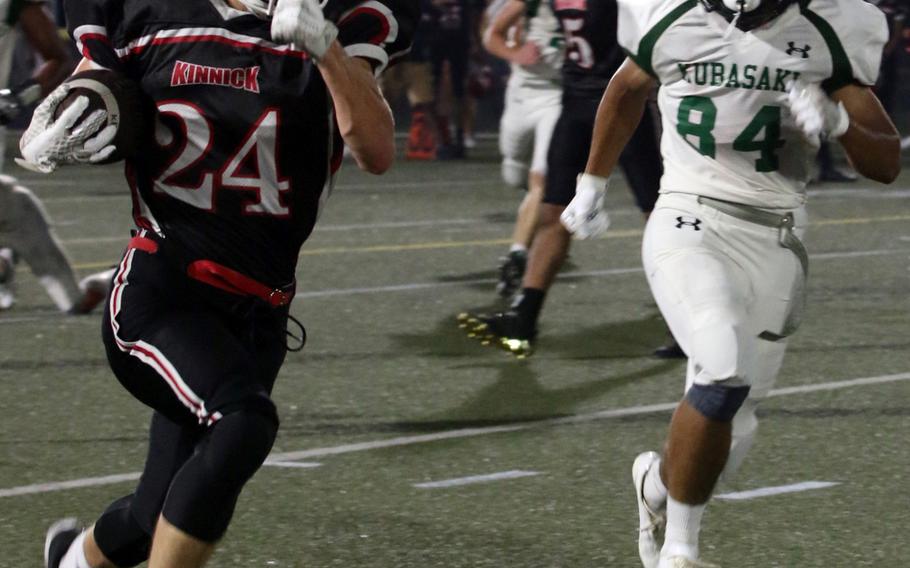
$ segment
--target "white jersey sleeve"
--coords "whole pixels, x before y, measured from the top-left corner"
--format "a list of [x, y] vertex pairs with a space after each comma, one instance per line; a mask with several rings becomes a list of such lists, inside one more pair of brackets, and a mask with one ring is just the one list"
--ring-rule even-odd
[[655, 44], [665, 30], [684, 13], [692, 9], [696, 0], [618, 0], [618, 22], [617, 35], [619, 44], [629, 57], [644, 70], [653, 76], [657, 77], [653, 60]]
[[822, 84], [829, 93], [849, 84], [856, 83], [867, 86], [874, 86], [878, 80], [884, 47], [890, 35], [885, 15], [876, 7], [863, 0], [815, 0], [803, 3], [802, 14], [818, 31], [824, 39], [832, 59], [832, 68], [831, 77]]

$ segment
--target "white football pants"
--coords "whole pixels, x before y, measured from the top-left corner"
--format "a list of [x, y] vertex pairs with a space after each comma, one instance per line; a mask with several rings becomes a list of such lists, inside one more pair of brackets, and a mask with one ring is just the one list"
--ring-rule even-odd
[[43, 207], [36, 197], [26, 188], [19, 185], [13, 177], [0, 175], [0, 247], [9, 247], [16, 251], [25, 260], [57, 306], [62, 311], [68, 311], [81, 299], [82, 293], [68, 259], [56, 239]]
[[[723, 383], [732, 386], [751, 386], [749, 398], [734, 420], [734, 443], [724, 478], [728, 478], [740, 465], [754, 438], [757, 422], [754, 412], [756, 405], [772, 388], [784, 358], [786, 339], [775, 342], [758, 337], [764, 332], [779, 333], [794, 308], [802, 304], [803, 268], [794, 252], [780, 245], [780, 229], [741, 220], [699, 202], [695, 194], [667, 193], [661, 195], [649, 220], [643, 242], [643, 263], [653, 295], [674, 336], [689, 357], [686, 385]], [[809, 221], [804, 207], [793, 211], [796, 235], [801, 238]]]
[[503, 181], [512, 188], [527, 188], [529, 172], [545, 175], [547, 169], [547, 156], [554, 129], [561, 113], [561, 90], [539, 90], [511, 88], [507, 91], [505, 109], [500, 126], [500, 150], [503, 157], [502, 168]]

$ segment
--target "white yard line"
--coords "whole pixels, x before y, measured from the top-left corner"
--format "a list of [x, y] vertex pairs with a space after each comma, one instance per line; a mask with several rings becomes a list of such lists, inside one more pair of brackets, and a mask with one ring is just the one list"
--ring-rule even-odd
[[479, 475], [431, 482], [419, 483], [412, 485], [416, 488], [427, 489], [448, 488], [476, 484], [530, 477], [540, 475], [540, 472], [532, 471], [512, 470], [493, 474]]
[[[446, 182], [432, 181], [392, 182], [340, 185], [335, 187], [333, 192], [343, 192], [347, 190], [374, 190], [381, 191], [385, 190], [406, 189], [422, 190], [431, 189], [440, 189], [452, 187], [474, 187], [487, 183], [482, 180], [451, 180]], [[131, 198], [124, 181], [124, 189], [123, 193], [100, 195], [70, 196], [53, 196], [41, 197], [41, 201], [45, 203], [74, 203], [104, 201], [121, 201], [128, 202]], [[88, 181], [60, 180], [42, 180], [40, 184], [32, 184], [36, 186], [60, 186], [65, 187], [90, 185], [94, 182]], [[29, 185], [28, 180], [24, 184]]]
[[[270, 456], [270, 462], [296, 462], [313, 458], [355, 453], [386, 448], [398, 447], [456, 439], [462, 439], [502, 433], [516, 432], [539, 428], [672, 411], [676, 406], [676, 401], [657, 404], [607, 410], [589, 414], [512, 425], [462, 429], [415, 436], [409, 436], [300, 451], [275, 454]], [[0, 498], [36, 494], [41, 494], [70, 489], [114, 484], [138, 479], [139, 473], [117, 475], [23, 486], [0, 490]], [[910, 372], [905, 373], [799, 386], [774, 390], [767, 396], [775, 397], [818, 392], [827, 392], [859, 387], [901, 382], [910, 380]]]
[[[495, 283], [497, 279], [492, 277], [449, 282], [410, 283], [397, 285], [355, 288], [337, 288], [298, 293], [295, 298], [302, 299], [402, 292], [407, 292]], [[811, 259], [817, 261], [867, 257], [910, 254], [910, 249], [880, 249], [876, 250], [821, 253], [811, 255]], [[559, 274], [556, 279], [565, 280], [584, 278], [599, 278], [640, 273], [644, 270], [639, 267], [630, 267], [602, 270], [570, 272]], [[65, 317], [55, 312], [47, 312], [47, 315], [17, 316], [5, 317], [0, 314], [0, 326], [36, 322]], [[96, 325], [94, 318], [80, 317], [65, 319], [66, 324], [81, 323]]]
[[[354, 288], [339, 288], [297, 293], [296, 297], [301, 299], [327, 297], [414, 291], [476, 285], [481, 284], [496, 283], [497, 277], [447, 282], [412, 283], [386, 286]], [[831, 260], [849, 258], [884, 256], [904, 254], [910, 254], [910, 249], [878, 249], [876, 250], [821, 253], [810, 255], [811, 260]], [[566, 280], [584, 278], [598, 278], [631, 274], [644, 272], [642, 268], [638, 267], [621, 268], [589, 271], [568, 272], [557, 275], [557, 280]]]
[[[441, 219], [399, 222], [367, 223], [330, 225], [318, 226], [314, 234], [325, 232], [346, 232], [360, 230], [398, 229], [429, 227], [433, 228], [438, 227], [455, 226], [478, 225], [488, 223], [483, 217], [473, 219]], [[129, 239], [128, 232], [114, 236], [80, 237], [60, 240], [63, 245], [84, 245], [117, 242], [126, 243]]]
[[789, 485], [777, 486], [756, 489], [752, 490], [715, 495], [715, 499], [730, 501], [742, 501], [787, 494], [803, 492], [828, 488], [841, 485], [841, 482], [829, 482], [809, 481]]
[[265, 466], [294, 469], [312, 469], [321, 467], [322, 463], [310, 462], [284, 461], [280, 461], [272, 459], [268, 459], [264, 464]]

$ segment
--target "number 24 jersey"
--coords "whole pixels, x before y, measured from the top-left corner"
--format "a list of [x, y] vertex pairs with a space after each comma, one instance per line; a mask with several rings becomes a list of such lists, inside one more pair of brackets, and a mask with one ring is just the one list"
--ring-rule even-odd
[[[138, 81], [156, 108], [155, 126], [138, 157], [128, 162], [126, 168], [134, 199], [134, 218], [139, 227], [156, 231], [186, 264], [199, 259], [213, 260], [274, 287], [293, 282], [300, 247], [312, 231], [342, 157], [342, 145], [334, 120], [332, 103], [316, 65], [305, 52], [271, 41], [269, 22], [230, 8], [221, 0], [70, 0], [66, 5], [71, 34], [83, 56]], [[339, 26], [339, 40], [349, 55], [364, 58], [379, 72], [409, 48], [418, 13], [416, 0], [327, 0], [323, 12]]]

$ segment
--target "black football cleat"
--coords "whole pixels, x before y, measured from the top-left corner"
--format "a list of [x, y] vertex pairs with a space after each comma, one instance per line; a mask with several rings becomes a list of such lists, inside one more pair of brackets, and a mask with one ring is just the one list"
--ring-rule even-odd
[[519, 359], [524, 359], [532, 355], [534, 351], [534, 342], [537, 333], [535, 329], [529, 327], [515, 310], [491, 315], [463, 313], [458, 316], [459, 327], [465, 330], [469, 338], [479, 340], [482, 345], [500, 348]]
[[499, 280], [496, 287], [496, 291], [499, 296], [507, 299], [512, 297], [520, 288], [527, 264], [528, 259], [528, 255], [526, 251], [512, 251], [506, 257], [502, 257], [499, 269]]
[[74, 541], [82, 531], [75, 518], [65, 518], [54, 523], [48, 530], [46, 536], [44, 555], [45, 563], [45, 568], [59, 568], [61, 562]]
[[668, 342], [654, 350], [653, 355], [660, 359], [685, 359], [687, 356], [678, 343], [671, 335]]

